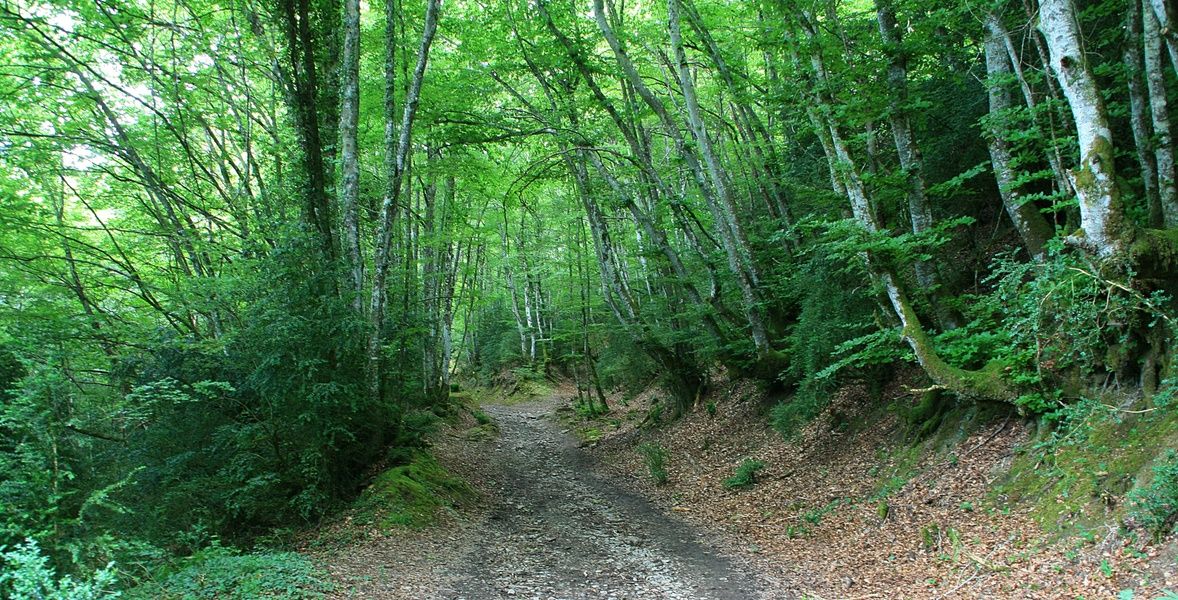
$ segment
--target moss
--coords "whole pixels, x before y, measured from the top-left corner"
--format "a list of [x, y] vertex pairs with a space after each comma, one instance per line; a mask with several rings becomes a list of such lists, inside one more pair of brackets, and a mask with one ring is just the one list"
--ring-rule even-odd
[[419, 453], [407, 464], [391, 468], [380, 474], [363, 493], [357, 503], [359, 514], [357, 520], [374, 522], [385, 528], [400, 526], [420, 527], [433, 523], [441, 509], [458, 505], [474, 496], [475, 492], [466, 483], [447, 472], [429, 454]]
[[1018, 452], [1008, 473], [992, 491], [992, 499], [998, 503], [1025, 506], [1035, 520], [1048, 531], [1061, 536], [1078, 535], [1111, 520], [1125, 516], [1124, 495], [1134, 484], [1148, 478], [1148, 466], [1162, 448], [1174, 447], [1178, 442], [1178, 415], [1171, 411], [1141, 415], [1094, 413], [1066, 430], [1052, 430], [1044, 426], [1028, 446]]
[[922, 326], [913, 308], [906, 299], [901, 301], [900, 309], [904, 312], [905, 325], [902, 334], [914, 351], [922, 368], [935, 383], [944, 387], [948, 390], [966, 398], [992, 401], [1011, 402], [1017, 395], [1004, 378], [1005, 365], [998, 361], [992, 361], [981, 369], [975, 371], [960, 368], [949, 364], [937, 353], [934, 343]]
[[913, 437], [918, 441], [927, 438], [929, 434], [936, 430], [941, 424], [947, 405], [939, 390], [931, 390], [922, 394], [919, 401], [910, 408], [902, 407], [898, 410], [906, 425], [906, 433], [909, 437]]
[[1140, 278], [1161, 281], [1164, 287], [1174, 285], [1174, 273], [1178, 271], [1178, 229], [1146, 229], [1139, 231], [1129, 249], [1129, 257]]
[[486, 423], [466, 430], [463, 434], [463, 438], [473, 441], [486, 441], [494, 439], [498, 436], [500, 431], [498, 427], [495, 423]]
[[923, 527], [920, 531], [922, 543], [922, 547], [927, 550], [934, 550], [939, 547], [941, 534], [939, 525], [936, 523], [931, 523]]

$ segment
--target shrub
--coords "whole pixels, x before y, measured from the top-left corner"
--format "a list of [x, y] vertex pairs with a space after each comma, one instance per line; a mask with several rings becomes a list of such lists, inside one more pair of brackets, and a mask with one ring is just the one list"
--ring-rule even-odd
[[275, 600], [302, 600], [320, 598], [333, 588], [326, 575], [305, 556], [291, 552], [259, 552], [244, 554], [215, 544], [195, 554], [175, 571], [165, 574], [156, 581], [132, 589], [127, 596], [134, 600], [250, 600], [260, 598]]
[[1136, 521], [1149, 530], [1156, 540], [1170, 533], [1178, 522], [1178, 454], [1172, 449], [1167, 451], [1161, 461], [1153, 467], [1153, 477], [1148, 485], [1137, 489], [1130, 493], [1130, 499], [1132, 503], [1131, 515]]
[[666, 450], [662, 447], [653, 443], [645, 443], [638, 446], [639, 453], [642, 454], [652, 480], [658, 485], [666, 483], [668, 479], [668, 475], [665, 466], [665, 462], [668, 455]]
[[729, 489], [748, 487], [756, 482], [756, 474], [766, 466], [763, 461], [752, 459], [745, 459], [736, 469], [733, 476], [724, 481], [724, 486]]
[[119, 598], [120, 594], [112, 590], [116, 583], [113, 564], [109, 564], [82, 581], [77, 581], [68, 576], [58, 577], [48, 558], [42, 554], [36, 542], [30, 539], [12, 549], [0, 552], [0, 597], [16, 600], [94, 600]]

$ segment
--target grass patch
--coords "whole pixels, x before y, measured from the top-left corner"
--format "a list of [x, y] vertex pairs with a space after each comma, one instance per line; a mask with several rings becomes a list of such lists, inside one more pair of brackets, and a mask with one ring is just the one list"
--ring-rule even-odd
[[638, 452], [642, 455], [649, 472], [651, 478], [657, 485], [661, 485], [667, 482], [668, 476], [665, 463], [668, 456], [666, 449], [659, 445], [650, 442], [639, 445], [637, 448]]
[[361, 523], [373, 523], [385, 528], [403, 526], [417, 528], [433, 523], [441, 510], [455, 506], [474, 497], [475, 493], [471, 487], [445, 470], [429, 454], [417, 453], [408, 464], [391, 468], [380, 474], [362, 494], [356, 504], [358, 514], [355, 520]]
[[736, 469], [733, 476], [727, 479], [723, 483], [724, 487], [729, 489], [746, 488], [756, 483], [757, 473], [765, 467], [765, 462], [753, 459], [745, 459]]

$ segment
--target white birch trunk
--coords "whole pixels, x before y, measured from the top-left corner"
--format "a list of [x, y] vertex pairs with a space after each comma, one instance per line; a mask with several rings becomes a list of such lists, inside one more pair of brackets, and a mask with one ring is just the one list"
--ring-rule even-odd
[[988, 144], [993, 168], [1005, 209], [1030, 255], [1037, 260], [1044, 256], [1044, 245], [1052, 233], [1051, 228], [1044, 218], [1031, 203], [1025, 202], [1020, 196], [1009, 145], [1005, 138], [1002, 115], [1011, 109], [1013, 103], [1009, 92], [1001, 82], [1012, 73], [1001, 35], [1001, 30], [991, 26], [998, 18], [992, 14], [986, 17], [987, 31], [984, 46], [988, 78], [989, 116]]
[[1142, 52], [1143, 27], [1142, 22], [1143, 12], [1148, 13], [1151, 9], [1147, 6], [1142, 6], [1141, 0], [1131, 0], [1126, 19], [1126, 42], [1123, 54], [1129, 98], [1129, 119], [1141, 172], [1146, 200], [1149, 207], [1150, 227], [1161, 228], [1164, 220], [1158, 187], [1156, 159], [1148, 113], [1148, 93], [1143, 75], [1144, 67]]
[[1070, 175], [1079, 204], [1083, 237], [1079, 242], [1100, 257], [1109, 257], [1120, 253], [1125, 249], [1127, 228], [1116, 183], [1113, 142], [1104, 105], [1096, 82], [1083, 52], [1082, 39], [1073, 0], [1043, 0], [1040, 5], [1039, 27], [1046, 39], [1052, 68], [1068, 101], [1076, 128], [1080, 153], [1080, 164]]
[[1160, 32], [1165, 41], [1172, 67], [1178, 73], [1178, 33], [1175, 12], [1173, 2], [1166, 0], [1147, 0], [1160, 26]]
[[359, 107], [359, 57], [360, 11], [359, 0], [344, 0], [343, 33], [343, 50], [341, 70], [341, 89], [339, 130], [340, 142], [340, 178], [338, 195], [343, 208], [344, 241], [346, 246], [344, 252], [347, 262], [352, 306], [357, 313], [363, 312], [364, 264], [360, 246], [359, 201], [359, 166], [357, 142], [357, 130]]
[[[392, 260], [392, 239], [403, 181], [408, 164], [412, 127], [416, 114], [430, 50], [437, 28], [440, 0], [428, 0], [424, 26], [416, 64], [406, 96], [402, 114], [400, 129], [395, 148], [391, 144], [391, 139], [386, 137], [386, 153], [392, 153], [392, 157], [386, 156], [386, 165], [392, 168], [386, 174], [386, 192], [381, 209], [381, 222], [377, 235], [369, 313], [370, 327], [368, 348], [369, 392], [375, 398], [380, 397], [382, 338], [381, 332], [387, 303], [386, 283]], [[386, 84], [386, 114], [395, 89]], [[390, 61], [386, 61], [386, 68], [396, 68]], [[392, 77], [386, 74], [386, 83]], [[390, 31], [388, 37], [393, 39]]]
[[1157, 174], [1157, 187], [1164, 225], [1168, 228], [1178, 226], [1178, 189], [1176, 185], [1175, 163], [1163, 68], [1162, 39], [1159, 23], [1154, 12], [1146, 8], [1143, 12], [1144, 70], [1152, 122], [1155, 159]]

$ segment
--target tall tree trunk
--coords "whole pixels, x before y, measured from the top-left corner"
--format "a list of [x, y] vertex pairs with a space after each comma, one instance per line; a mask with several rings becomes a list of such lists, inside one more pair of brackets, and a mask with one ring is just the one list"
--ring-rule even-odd
[[1172, 2], [1165, 0], [1148, 0], [1156, 19], [1160, 26], [1160, 33], [1164, 38], [1173, 70], [1178, 71], [1178, 18], [1175, 14], [1176, 10]]
[[986, 133], [993, 168], [1005, 209], [1021, 238], [1029, 254], [1037, 260], [1043, 257], [1046, 243], [1052, 234], [1052, 228], [1032, 202], [1024, 200], [1020, 195], [1009, 144], [1005, 138], [1007, 131], [1005, 115], [1010, 111], [1013, 105], [1010, 93], [1004, 85], [1011, 74], [1011, 68], [1001, 35], [1001, 30], [991, 26], [999, 18], [991, 13], [986, 19], [987, 28], [984, 45], [988, 79], [989, 106], [988, 127]]
[[[1001, 39], [1018, 82], [1026, 105], [1030, 110], [1032, 123], [1047, 136], [1044, 151], [1053, 174], [1057, 190], [1062, 194], [1072, 194], [1072, 187], [1065, 168], [1058, 141], [1060, 136], [1056, 130], [1056, 118], [1054, 110], [1046, 111], [1046, 124], [1042, 123], [1038, 108], [1040, 104], [1024, 71], [1022, 58], [1016, 47], [1008, 29], [1004, 26], [999, 16], [995, 14], [985, 22], [987, 31]], [[1047, 86], [1049, 97], [1056, 98], [1055, 87], [1052, 83], [1048, 74], [1044, 74], [1048, 76]], [[1037, 51], [1041, 44], [1039, 36], [1031, 32]], [[1047, 68], [1045, 59], [1042, 63]]]
[[1175, 163], [1172, 134], [1163, 69], [1162, 44], [1160, 26], [1153, 11], [1147, 9], [1143, 10], [1144, 36], [1144, 70], [1153, 128], [1153, 134], [1159, 198], [1164, 225], [1169, 228], [1178, 226], [1178, 188], [1176, 182]]
[[1151, 11], [1148, 6], [1143, 7], [1141, 0], [1131, 0], [1126, 19], [1126, 34], [1125, 48], [1123, 53], [1129, 97], [1129, 119], [1134, 139], [1146, 199], [1149, 210], [1149, 222], [1151, 227], [1158, 228], [1163, 226], [1164, 220], [1157, 178], [1157, 165], [1148, 113], [1147, 97], [1148, 93], [1143, 75], [1142, 41], [1143, 35], [1142, 17], [1143, 11]]
[[325, 255], [329, 261], [334, 262], [336, 255], [334, 237], [331, 224], [330, 205], [327, 189], [328, 174], [323, 155], [323, 146], [320, 133], [318, 99], [319, 89], [314, 40], [310, 23], [309, 0], [281, 0], [281, 14], [283, 18], [292, 88], [290, 96], [302, 153], [303, 166], [307, 180], [304, 216], [319, 237]]
[[364, 264], [360, 246], [359, 195], [359, 164], [357, 142], [357, 130], [359, 111], [359, 70], [360, 0], [344, 0], [343, 37], [343, 52], [340, 77], [341, 92], [339, 133], [340, 139], [340, 174], [338, 196], [343, 207], [344, 242], [352, 305], [357, 314], [363, 311]]
[[679, 14], [679, 0], [668, 0], [669, 30], [681, 89], [683, 94], [689, 123], [715, 193], [713, 213], [717, 220], [721, 239], [740, 288], [744, 303], [744, 308], [758, 357], [764, 357], [771, 351], [764, 319], [762, 302], [757, 287], [757, 277], [743, 231], [735, 213], [735, 205], [726, 181], [726, 174], [718, 162], [712, 147], [707, 128], [702, 119], [689, 64], [682, 44]]
[[[921, 367], [934, 382], [962, 395], [995, 399], [1008, 399], [1013, 396], [996, 371], [968, 371], [951, 366], [939, 355], [907, 296], [900, 281], [890, 269], [866, 252], [862, 256], [870, 277], [883, 286], [892, 309], [901, 324], [901, 335], [912, 349]], [[817, 44], [817, 29], [811, 16], [802, 14], [802, 24], [810, 45], [810, 62], [814, 79], [814, 96], [817, 100], [817, 117], [821, 125], [828, 131], [837, 164], [831, 164], [832, 171], [838, 173], [848, 198], [853, 216], [868, 233], [879, 234], [883, 229], [874, 211], [858, 167], [852, 156], [838, 124], [833, 117], [833, 100], [825, 90], [829, 89], [829, 78], [825, 64]]]
[[[911, 229], [916, 236], [930, 231], [934, 225], [932, 210], [927, 196], [926, 183], [923, 172], [923, 158], [909, 119], [909, 102], [907, 57], [891, 0], [876, 0], [877, 24], [888, 60], [888, 85], [890, 94], [888, 118], [900, 166], [906, 177], [907, 195]], [[917, 282], [926, 293], [938, 325], [943, 329], [952, 329], [959, 325], [955, 317], [939, 299], [943, 293], [940, 276], [934, 265], [918, 258], [913, 264]]]
[[1081, 163], [1071, 172], [1071, 179], [1079, 202], [1083, 240], [1076, 240], [1099, 257], [1110, 257], [1123, 252], [1131, 238], [1131, 225], [1125, 218], [1117, 185], [1114, 162], [1114, 147], [1105, 108], [1096, 82], [1083, 51], [1079, 24], [1073, 0], [1041, 0], [1039, 26], [1043, 33], [1050, 53], [1051, 66], [1069, 103], [1078, 136]]
[[[391, 242], [409, 155], [412, 127], [416, 114], [430, 50], [437, 28], [440, 0], [428, 0], [424, 26], [415, 67], [404, 102], [399, 133], [395, 147], [391, 145], [386, 126], [386, 167], [391, 166], [391, 170], [386, 170], [386, 188], [381, 210], [381, 221], [377, 234], [369, 314], [370, 326], [368, 348], [369, 392], [373, 398], [379, 398], [381, 394], [380, 384], [382, 377], [382, 331], [387, 301], [386, 281], [392, 261]], [[386, 71], [386, 115], [390, 103], [395, 102], [394, 89], [388, 83], [394, 76]], [[394, 29], [386, 31], [386, 38], [394, 36]], [[392, 61], [386, 59], [386, 70], [391, 66]], [[392, 38], [387, 43], [396, 43]]]

